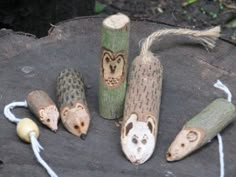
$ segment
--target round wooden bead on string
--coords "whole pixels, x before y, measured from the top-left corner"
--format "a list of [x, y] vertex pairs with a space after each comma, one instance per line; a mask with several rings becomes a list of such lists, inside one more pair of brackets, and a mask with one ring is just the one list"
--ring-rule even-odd
[[25, 142], [30, 143], [33, 150], [35, 156], [37, 160], [46, 170], [50, 176], [51, 177], [58, 177], [58, 176], [49, 166], [42, 158], [40, 155], [40, 151], [44, 149], [43, 148], [40, 144], [37, 139], [38, 139], [40, 133], [37, 124], [33, 121], [31, 119], [27, 118], [20, 119], [15, 117], [15, 115], [10, 111], [16, 107], [28, 107], [26, 101], [22, 102], [14, 102], [9, 104], [4, 107], [4, 114], [5, 116], [8, 120], [17, 124], [16, 131], [19, 138]]
[[[59, 114], [59, 112], [57, 108], [55, 103], [53, 101], [48, 95], [45, 91], [41, 90], [35, 90], [28, 93], [28, 94], [25, 101], [19, 102], [15, 102], [11, 103], [11, 106], [14, 107], [22, 107], [29, 108], [29, 109], [40, 121], [43, 124], [49, 128], [53, 131], [56, 132], [58, 128]], [[10, 111], [9, 114], [12, 117], [16, 117], [13, 115], [11, 115]], [[13, 118], [13, 122], [15, 119], [16, 118]]]

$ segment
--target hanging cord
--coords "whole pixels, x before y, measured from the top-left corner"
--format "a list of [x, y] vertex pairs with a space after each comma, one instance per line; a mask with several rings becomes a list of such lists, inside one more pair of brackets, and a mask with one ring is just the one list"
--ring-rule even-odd
[[22, 101], [24, 102], [13, 102], [9, 104], [4, 107], [4, 113], [5, 117], [11, 121], [11, 122], [18, 123], [21, 119], [15, 117], [15, 115], [10, 111], [16, 107], [23, 107], [27, 108], [28, 106], [26, 101]]
[[47, 170], [48, 174], [52, 177], [58, 177], [57, 175], [48, 165], [42, 158], [40, 155], [40, 150], [43, 150], [43, 148], [39, 143], [36, 137], [35, 138], [35, 133], [33, 132], [31, 133], [30, 134], [31, 145], [34, 153], [36, 157], [38, 162]]
[[[223, 143], [222, 138], [219, 132], [217, 135], [217, 136], [219, 144], [220, 164], [220, 177], [224, 177], [224, 158]], [[232, 102], [232, 95], [230, 91], [227, 86], [225, 86], [220, 80], [216, 80], [218, 81], [214, 84], [214, 88], [215, 87], [224, 91], [227, 95], [227, 100], [230, 102]]]
[[[40, 150], [43, 150], [43, 148], [40, 144], [35, 136], [35, 134], [36, 133], [32, 132], [30, 134], [30, 139], [32, 148], [35, 156], [36, 156], [37, 160], [47, 171], [50, 176], [51, 177], [59, 177], [56, 174], [48, 165], [42, 158], [40, 155]], [[16, 118], [16, 117], [11, 111], [13, 108], [18, 107], [25, 107], [27, 108], [28, 106], [26, 101], [22, 101], [24, 102], [13, 102], [9, 104], [4, 107], [4, 114], [6, 118], [12, 122], [17, 123], [22, 119]]]
[[[207, 48], [211, 48], [211, 49], [215, 47], [215, 44], [217, 39], [220, 35], [220, 32], [221, 30], [219, 26], [207, 30], [201, 31], [196, 30], [184, 29], [183, 28], [177, 29], [169, 29], [159, 30], [155, 32], [150, 35], [144, 40], [143, 39], [140, 55], [146, 56], [149, 52], [150, 54], [150, 48], [154, 41], [156, 41], [161, 40], [163, 36], [170, 35], [184, 35], [194, 40], [199, 42]], [[148, 57], [144, 57], [145, 60], [151, 59]]]

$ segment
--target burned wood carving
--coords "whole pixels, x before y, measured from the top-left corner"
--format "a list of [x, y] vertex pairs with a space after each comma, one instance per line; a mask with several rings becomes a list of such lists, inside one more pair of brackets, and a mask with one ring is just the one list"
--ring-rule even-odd
[[85, 139], [90, 123], [90, 116], [87, 104], [85, 93], [85, 87], [83, 79], [81, 73], [73, 69], [66, 69], [60, 73], [57, 79], [57, 92], [58, 102], [60, 107], [60, 111], [61, 117], [63, 124], [68, 131], [77, 136], [80, 136], [81, 139]]
[[42, 90], [36, 90], [31, 92], [27, 95], [27, 99], [26, 99], [29, 109], [39, 118], [42, 123], [48, 127], [53, 131], [57, 131], [58, 127], [59, 116], [59, 112], [57, 108], [55, 103], [53, 101], [48, 95], [47, 93]]
[[126, 91], [128, 57], [129, 35], [130, 21], [128, 17], [124, 14], [118, 13], [119, 14], [112, 15], [104, 19], [102, 26], [101, 56], [100, 59], [100, 70], [99, 89], [99, 93], [98, 97], [99, 101], [99, 112], [102, 117], [108, 119], [116, 119], [121, 117], [123, 113], [125, 95]]
[[102, 73], [104, 81], [107, 86], [107, 87], [114, 88], [118, 87], [123, 82], [126, 75], [126, 68], [125, 70], [126, 61], [125, 57], [127, 57], [127, 54], [123, 51], [117, 52], [115, 53], [107, 49], [103, 48], [102, 51], [102, 56], [101, 60], [102, 68]]
[[[152, 52], [150, 52], [150, 47], [155, 40], [159, 40], [163, 38], [163, 36], [170, 35], [184, 35], [199, 42], [207, 47], [212, 48], [215, 46], [215, 41], [219, 35], [220, 29], [221, 28], [217, 27], [204, 31], [197, 31], [185, 29], [172, 29], [160, 30], [153, 33], [144, 40], [141, 50], [140, 55], [135, 58], [132, 63], [129, 75], [128, 86], [125, 101], [124, 115], [121, 132], [121, 143], [122, 149], [126, 157], [134, 164], [142, 164], [150, 158], [155, 148], [158, 127], [160, 106], [162, 85], [162, 77], [163, 69], [158, 57], [154, 56]], [[197, 137], [194, 137], [194, 134], [189, 134], [190, 141], [194, 141]]]

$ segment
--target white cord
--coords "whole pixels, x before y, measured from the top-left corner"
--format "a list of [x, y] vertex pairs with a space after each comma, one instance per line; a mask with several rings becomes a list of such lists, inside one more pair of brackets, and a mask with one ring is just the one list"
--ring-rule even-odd
[[36, 157], [38, 162], [47, 170], [48, 174], [52, 177], [58, 177], [57, 175], [49, 166], [42, 158], [40, 155], [40, 150], [43, 150], [43, 148], [39, 143], [36, 137], [35, 138], [35, 134], [36, 133], [32, 132], [30, 134], [31, 145], [34, 153]]
[[[34, 153], [39, 163], [47, 170], [48, 174], [52, 177], [58, 177], [55, 173], [41, 157], [40, 154], [40, 150], [43, 150], [43, 148], [39, 143], [36, 137], [34, 132], [31, 132], [30, 135], [31, 145]], [[5, 117], [11, 121], [11, 122], [18, 123], [21, 119], [15, 117], [15, 116], [11, 111], [13, 108], [18, 107], [28, 107], [28, 105], [26, 101], [22, 101], [24, 102], [13, 102], [9, 104], [4, 107], [4, 113]]]
[[13, 108], [18, 107], [28, 107], [27, 102], [25, 101], [21, 102], [13, 102], [9, 104], [4, 107], [4, 113], [5, 117], [11, 121], [12, 122], [17, 123], [21, 120], [20, 119], [15, 117], [15, 116], [11, 111]]
[[214, 88], [215, 87], [222, 90], [227, 94], [228, 98], [227, 98], [229, 102], [232, 102], [232, 95], [230, 91], [227, 86], [223, 84], [220, 80], [216, 80], [218, 81], [214, 84]]
[[217, 136], [219, 145], [219, 152], [220, 158], [219, 156], [220, 162], [220, 177], [224, 177], [224, 158], [223, 143], [222, 138], [220, 134], [218, 132]]
[[[224, 158], [223, 143], [222, 138], [219, 132], [217, 135], [219, 146], [219, 151], [220, 167], [220, 177], [224, 177]], [[227, 86], [223, 84], [220, 80], [216, 80], [218, 81], [214, 84], [214, 88], [215, 87], [222, 90], [226, 93], [228, 97], [227, 100], [230, 102], [232, 102], [232, 95], [230, 91]]]

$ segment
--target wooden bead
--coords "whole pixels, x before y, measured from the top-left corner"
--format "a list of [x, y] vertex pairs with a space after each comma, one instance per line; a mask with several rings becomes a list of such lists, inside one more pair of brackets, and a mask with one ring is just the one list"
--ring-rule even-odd
[[20, 138], [21, 139], [26, 142], [28, 143], [32, 142], [30, 140], [30, 136], [29, 136], [31, 132], [34, 132], [35, 133], [35, 137], [38, 138], [39, 136], [39, 129], [36, 123], [30, 119], [29, 118], [25, 118], [23, 119], [19, 122], [18, 123], [16, 128], [17, 134]]

